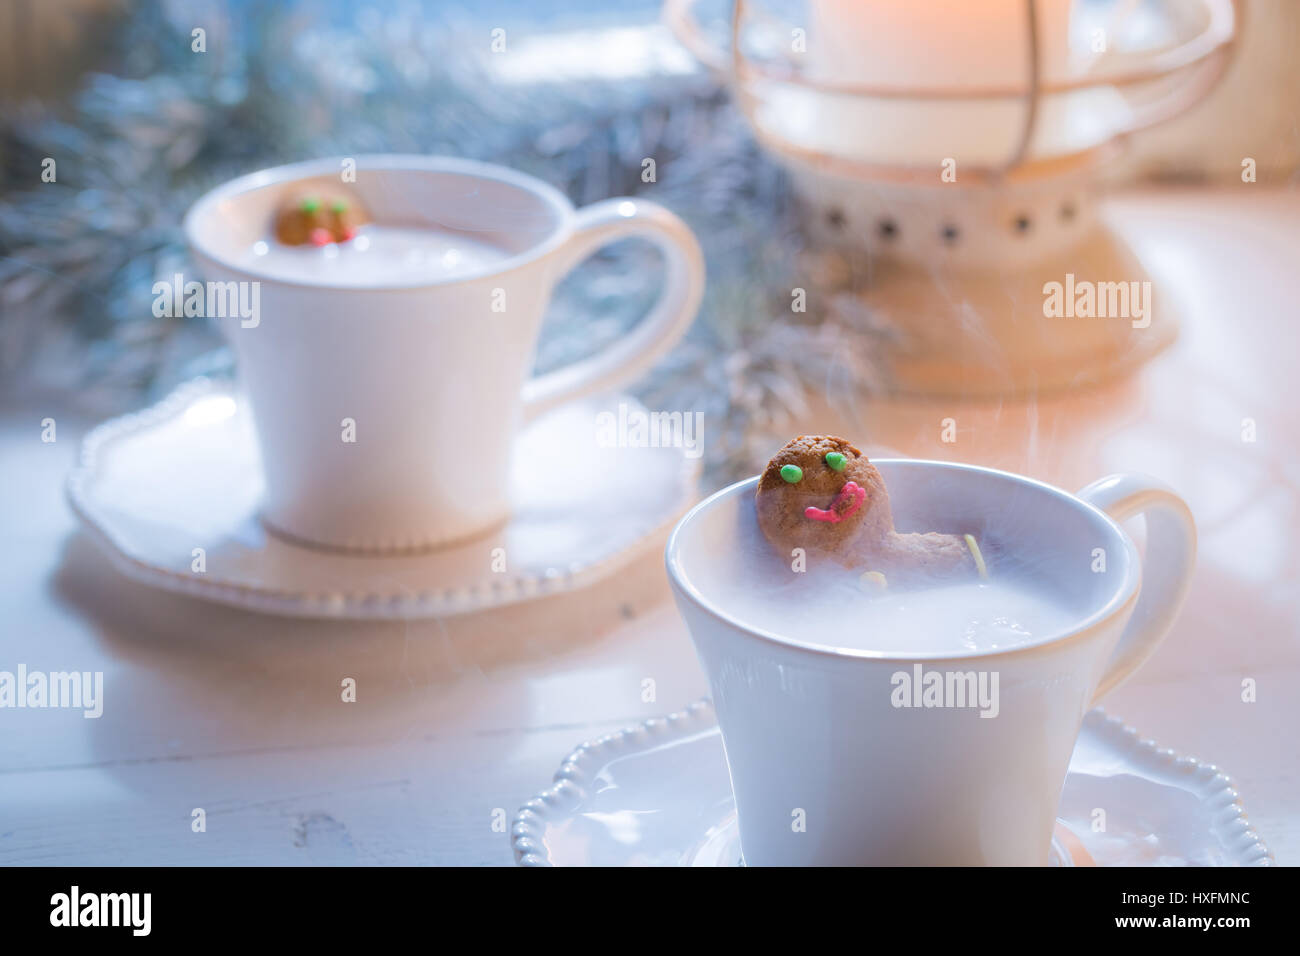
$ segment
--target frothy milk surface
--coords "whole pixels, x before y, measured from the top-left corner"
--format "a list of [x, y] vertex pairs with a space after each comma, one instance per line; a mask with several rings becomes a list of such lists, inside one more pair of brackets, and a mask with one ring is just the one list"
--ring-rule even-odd
[[741, 520], [738, 546], [711, 568], [708, 582], [699, 582], [707, 598], [742, 623], [798, 642], [899, 654], [941, 655], [1014, 648], [1054, 637], [1080, 620], [1083, 613], [1055, 595], [1049, 583], [1034, 579], [1013, 560], [999, 560], [995, 542], [981, 542], [990, 563], [990, 578], [984, 581], [974, 576], [935, 586], [905, 589], [893, 584], [883, 590], [863, 588], [858, 577], [864, 569], [847, 570], [827, 560], [808, 556], [806, 570], [798, 572], [771, 549], [753, 520]]
[[508, 258], [511, 253], [500, 247], [465, 234], [422, 227], [367, 224], [359, 229], [356, 237], [349, 241], [323, 246], [287, 246], [270, 237], [253, 244], [244, 254], [244, 264], [292, 281], [313, 282], [325, 279], [359, 285], [382, 285], [387, 283], [442, 279], [484, 268]]

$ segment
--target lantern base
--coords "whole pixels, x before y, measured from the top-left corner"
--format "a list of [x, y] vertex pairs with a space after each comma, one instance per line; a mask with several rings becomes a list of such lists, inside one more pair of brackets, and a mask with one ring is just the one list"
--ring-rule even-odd
[[1126, 243], [1106, 227], [1099, 226], [1077, 247], [1021, 271], [1009, 273], [947, 273], [902, 264], [879, 271], [875, 284], [860, 294], [863, 303], [888, 325], [900, 331], [901, 340], [888, 355], [892, 378], [884, 386], [895, 394], [952, 398], [986, 398], [1028, 396], [1098, 384], [1135, 369], [1173, 341], [1177, 333], [1174, 297], [1164, 295]]

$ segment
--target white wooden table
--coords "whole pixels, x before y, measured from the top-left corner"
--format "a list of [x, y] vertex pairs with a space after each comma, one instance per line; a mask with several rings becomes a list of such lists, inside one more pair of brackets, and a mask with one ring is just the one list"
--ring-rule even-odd
[[[0, 669], [103, 670], [106, 708], [98, 721], [69, 710], [0, 710], [0, 864], [508, 864], [513, 860], [503, 822], [540, 787], [575, 743], [632, 721], [673, 710], [706, 691], [686, 634], [670, 603], [658, 541], [633, 566], [596, 588], [474, 617], [409, 624], [356, 624], [269, 618], [152, 591], [118, 577], [77, 528], [62, 498], [62, 483], [86, 426], [37, 402], [1, 415]], [[1154, 193], [1114, 200], [1109, 211], [1184, 308], [1181, 340], [1136, 377], [1099, 390], [1027, 406], [878, 403], [791, 423], [787, 433], [833, 430], [916, 456], [960, 459], [1021, 471], [1073, 489], [1108, 471], [1142, 470], [1164, 478], [1187, 496], [1200, 523], [1201, 553], [1193, 594], [1175, 631], [1141, 673], [1107, 700], [1107, 707], [1165, 745], [1222, 765], [1238, 783], [1251, 819], [1281, 864], [1300, 863], [1300, 428], [1296, 413], [1300, 330], [1300, 196], [1247, 186], [1214, 193]], [[58, 442], [41, 444], [39, 422], [59, 418]], [[939, 441], [940, 420], [958, 419], [957, 444]], [[342, 678], [358, 680], [358, 703], [340, 702]], [[1241, 442], [1241, 419], [1257, 420], [1258, 442]], [[1244, 678], [1257, 682], [1258, 702], [1242, 702]], [[206, 810], [206, 833], [190, 829], [195, 807]], [[657, 699], [643, 702], [642, 681], [654, 678]]]

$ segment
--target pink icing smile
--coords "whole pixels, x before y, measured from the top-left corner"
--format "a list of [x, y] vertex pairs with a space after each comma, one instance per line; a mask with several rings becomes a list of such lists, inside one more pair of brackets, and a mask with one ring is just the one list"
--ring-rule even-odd
[[805, 516], [811, 520], [833, 523], [837, 523], [853, 515], [864, 503], [866, 495], [866, 490], [853, 481], [849, 481], [843, 487], [829, 508], [825, 510], [809, 506], [805, 511]]

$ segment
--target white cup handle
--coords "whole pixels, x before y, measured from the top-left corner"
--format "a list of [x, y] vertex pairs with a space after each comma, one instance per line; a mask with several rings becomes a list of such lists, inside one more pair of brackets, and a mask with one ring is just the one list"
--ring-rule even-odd
[[1188, 592], [1195, 561], [1197, 535], [1193, 517], [1186, 503], [1158, 480], [1136, 474], [1120, 474], [1099, 479], [1080, 491], [1078, 497], [1098, 507], [1118, 522], [1138, 514], [1145, 515], [1147, 527], [1146, 550], [1142, 566], [1142, 584], [1137, 604], [1094, 695], [1094, 702], [1119, 685], [1148, 659], [1170, 628]]
[[701, 302], [705, 279], [705, 263], [697, 239], [682, 220], [659, 204], [639, 199], [620, 198], [598, 202], [577, 211], [574, 234], [557, 253], [556, 280], [601, 246], [628, 237], [644, 237], [662, 249], [666, 264], [665, 285], [656, 303], [638, 324], [615, 343], [593, 356], [527, 381], [523, 389], [523, 414], [525, 421], [583, 395], [605, 391], [638, 376], [669, 351], [690, 325]]

